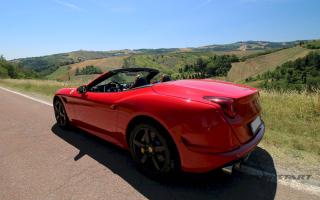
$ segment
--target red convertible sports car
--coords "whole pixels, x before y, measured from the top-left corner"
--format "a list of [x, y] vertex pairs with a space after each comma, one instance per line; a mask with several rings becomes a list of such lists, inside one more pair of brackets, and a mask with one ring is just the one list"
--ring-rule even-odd
[[259, 102], [259, 94], [257, 89], [241, 85], [221, 81], [209, 80], [181, 80], [173, 81], [167, 76], [160, 77], [158, 70], [146, 68], [125, 68], [107, 72], [91, 82], [78, 88], [67, 88], [61, 89], [55, 94], [53, 102], [56, 120], [58, 125], [63, 128], [72, 125], [91, 133], [121, 147], [129, 150], [133, 159], [142, 170], [150, 175], [159, 176], [168, 175], [177, 170], [192, 172], [206, 172], [227, 166], [231, 166], [246, 157], [257, 145], [262, 138], [265, 130], [264, 124], [260, 117], [261, 110]]

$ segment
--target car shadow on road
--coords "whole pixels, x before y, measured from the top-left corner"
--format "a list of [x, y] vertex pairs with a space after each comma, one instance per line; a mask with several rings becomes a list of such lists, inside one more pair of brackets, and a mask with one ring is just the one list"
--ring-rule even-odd
[[[79, 150], [78, 154], [73, 157], [75, 161], [79, 160], [83, 155], [87, 155], [117, 174], [129, 184], [148, 199], [163, 199], [167, 200], [172, 199], [197, 199], [195, 200], [209, 199], [274, 199], [277, 187], [277, 181], [266, 180], [266, 178], [254, 176], [241, 172], [236, 172], [232, 175], [225, 174], [218, 171], [202, 174], [196, 174], [182, 173], [178, 175], [173, 179], [169, 181], [156, 182], [140, 173], [136, 168], [128, 152], [98, 138], [90, 135], [85, 132], [78, 129], [68, 130], [62, 130], [56, 124], [52, 128], [53, 133], [65, 141]], [[252, 154], [248, 161], [249, 165], [269, 172], [275, 174], [276, 172], [272, 158], [268, 152], [258, 147]]]

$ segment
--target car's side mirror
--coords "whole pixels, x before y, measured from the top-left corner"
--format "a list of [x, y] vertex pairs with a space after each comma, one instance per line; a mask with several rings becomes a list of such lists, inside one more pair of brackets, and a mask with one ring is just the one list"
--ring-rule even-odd
[[85, 94], [87, 91], [87, 86], [85, 85], [83, 85], [77, 88], [77, 92], [80, 94]]

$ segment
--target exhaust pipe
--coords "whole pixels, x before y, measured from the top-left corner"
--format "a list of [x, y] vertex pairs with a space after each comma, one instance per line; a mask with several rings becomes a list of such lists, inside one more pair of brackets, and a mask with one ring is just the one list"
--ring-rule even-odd
[[241, 163], [239, 162], [232, 165], [229, 165], [222, 168], [222, 171], [227, 174], [231, 175], [233, 173], [233, 169], [234, 170], [240, 169], [241, 165]]
[[233, 165], [228, 165], [230, 166], [223, 167], [222, 170], [224, 173], [231, 175], [233, 171]]

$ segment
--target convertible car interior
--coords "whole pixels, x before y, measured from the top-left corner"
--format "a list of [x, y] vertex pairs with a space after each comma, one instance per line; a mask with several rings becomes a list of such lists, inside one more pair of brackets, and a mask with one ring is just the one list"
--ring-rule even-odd
[[163, 74], [160, 76], [158, 70], [148, 69], [147, 71], [144, 67], [140, 69], [136, 67], [134, 71], [131, 70], [125, 71], [123, 69], [118, 71], [116, 70], [111, 73], [107, 73], [103, 75], [95, 81], [88, 85], [88, 90], [92, 92], [119, 92], [146, 86], [153, 84], [164, 82], [171, 81], [170, 76]]

